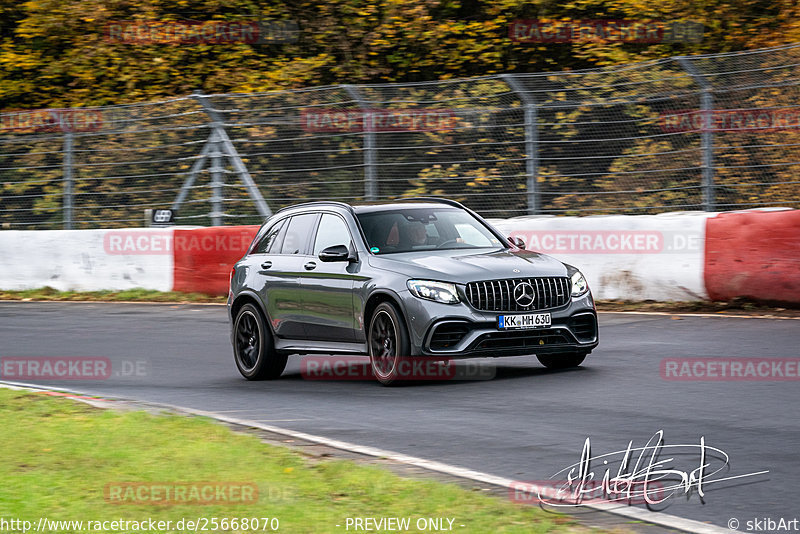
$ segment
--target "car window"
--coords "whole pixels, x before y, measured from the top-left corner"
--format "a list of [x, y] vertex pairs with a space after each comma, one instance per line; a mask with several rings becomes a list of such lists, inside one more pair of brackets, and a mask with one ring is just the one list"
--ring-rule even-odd
[[258, 254], [271, 252], [274, 253], [278, 251], [280, 247], [275, 244], [280, 242], [277, 238], [285, 222], [285, 219], [275, 224], [262, 238], [254, 249], [254, 253]]
[[482, 233], [476, 228], [470, 224], [456, 223], [454, 226], [459, 235], [456, 241], [476, 247], [491, 247], [492, 243], [489, 237]]
[[428, 250], [439, 250], [474, 248], [500, 248], [505, 247], [490, 230], [468, 212], [458, 209], [446, 207], [438, 208], [418, 208], [396, 209], [362, 213], [357, 216], [371, 251], [376, 254], [384, 254]]
[[340, 217], [336, 215], [326, 213], [322, 215], [317, 232], [313, 251], [313, 255], [317, 255], [323, 250], [331, 246], [340, 245], [350, 246], [351, 238], [348, 228], [344, 220]]
[[317, 217], [317, 213], [309, 213], [300, 215], [293, 216], [289, 222], [282, 245], [281, 254], [304, 254], [308, 248], [309, 239], [313, 225]]

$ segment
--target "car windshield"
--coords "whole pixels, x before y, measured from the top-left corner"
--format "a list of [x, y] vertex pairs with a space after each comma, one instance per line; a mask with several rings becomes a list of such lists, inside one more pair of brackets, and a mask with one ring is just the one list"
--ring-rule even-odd
[[430, 250], [486, 248], [500, 248], [504, 246], [493, 233], [466, 211], [456, 208], [419, 208], [397, 209], [362, 213], [357, 215], [371, 251], [376, 254], [384, 254]]

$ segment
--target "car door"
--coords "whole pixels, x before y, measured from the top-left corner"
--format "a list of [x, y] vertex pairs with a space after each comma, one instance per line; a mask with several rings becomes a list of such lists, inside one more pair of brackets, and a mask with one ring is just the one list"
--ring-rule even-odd
[[300, 284], [308, 339], [321, 341], [342, 342], [353, 342], [355, 338], [355, 331], [359, 326], [358, 320], [355, 316], [353, 295], [354, 281], [358, 277], [359, 264], [346, 261], [324, 262], [319, 259], [319, 253], [330, 246], [341, 245], [352, 248], [352, 238], [346, 222], [340, 215], [332, 213], [322, 213], [316, 230], [311, 253], [304, 265], [304, 271]]
[[293, 216], [283, 220], [280, 227], [276, 226], [269, 230], [255, 247], [251, 264], [253, 269], [257, 271], [253, 286], [259, 293], [269, 316], [273, 330], [278, 337], [292, 339], [306, 339], [299, 287], [304, 264], [307, 259], [305, 255], [310, 245], [309, 240], [318, 216], [315, 212]]

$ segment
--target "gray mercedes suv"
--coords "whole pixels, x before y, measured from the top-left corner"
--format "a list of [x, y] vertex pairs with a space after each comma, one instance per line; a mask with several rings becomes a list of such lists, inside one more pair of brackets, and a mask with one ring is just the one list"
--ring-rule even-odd
[[398, 365], [405, 359], [517, 356], [535, 354], [547, 368], [577, 367], [599, 342], [595, 305], [586, 280], [579, 270], [543, 254], [525, 250], [520, 238], [509, 239], [468, 208], [456, 202], [437, 198], [417, 198], [389, 203], [351, 206], [340, 202], [312, 202], [280, 210], [261, 227], [244, 257], [236, 263], [231, 273], [228, 307], [235, 362], [241, 374], [249, 380], [277, 378], [282, 374], [289, 354], [368, 354], [373, 375], [386, 385], [399, 381]]

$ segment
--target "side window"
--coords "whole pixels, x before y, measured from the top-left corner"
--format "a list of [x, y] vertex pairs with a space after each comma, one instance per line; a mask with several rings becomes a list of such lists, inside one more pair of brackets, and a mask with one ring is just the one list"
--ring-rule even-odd
[[308, 243], [310, 239], [312, 227], [316, 220], [318, 214], [312, 213], [293, 216], [289, 222], [287, 232], [286, 230], [280, 254], [299, 254], [304, 253], [308, 248]]
[[344, 245], [349, 247], [351, 240], [350, 232], [345, 222], [341, 217], [331, 214], [323, 214], [320, 221], [317, 232], [313, 251], [313, 255], [316, 256], [324, 249], [335, 245]]
[[254, 249], [253, 253], [259, 254], [271, 252], [277, 252], [277, 250], [271, 250], [276, 248], [277, 237], [285, 223], [285, 220], [281, 220], [270, 229], [262, 238]]

